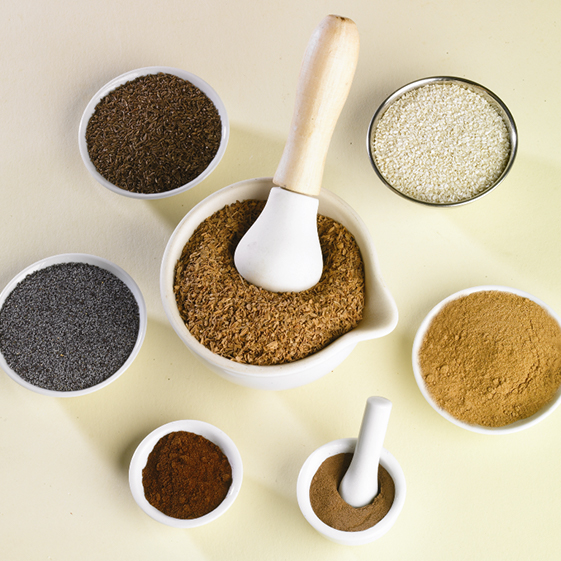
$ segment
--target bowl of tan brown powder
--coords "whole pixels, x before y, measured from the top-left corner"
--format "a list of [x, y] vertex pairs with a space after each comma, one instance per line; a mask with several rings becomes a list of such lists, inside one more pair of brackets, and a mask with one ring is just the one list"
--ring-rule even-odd
[[147, 200], [167, 197], [184, 192], [201, 182], [215, 169], [225, 152], [229, 135], [229, 122], [225, 106], [215, 90], [202, 79], [184, 70], [162, 66], [153, 66], [130, 71], [113, 79], [95, 94], [85, 109], [79, 125], [79, 149], [86, 168], [98, 182], [113, 192], [130, 197]]
[[359, 341], [381, 337], [391, 332], [397, 324], [398, 315], [395, 303], [382, 279], [375, 249], [367, 228], [358, 215], [341, 198], [323, 189], [319, 198], [318, 229], [324, 255], [324, 274], [316, 286], [301, 293], [272, 293], [246, 282], [234, 267], [233, 255], [237, 243], [259, 214], [273, 185], [271, 178], [259, 178], [234, 184], [212, 194], [189, 212], [174, 231], [165, 250], [161, 268], [160, 287], [165, 312], [173, 328], [186, 346], [214, 372], [234, 383], [259, 389], [279, 390], [297, 387], [309, 383], [330, 372], [347, 357]]
[[561, 326], [559, 318], [551, 308], [535, 297], [517, 289], [499, 286], [479, 286], [460, 291], [448, 297], [434, 307], [421, 324], [414, 341], [412, 359], [415, 378], [422, 393], [430, 405], [445, 418], [459, 426], [475, 432], [490, 434], [502, 434], [516, 432], [534, 425], [554, 411], [561, 401]]
[[313, 452], [302, 466], [297, 483], [297, 500], [303, 515], [313, 528], [329, 540], [342, 545], [364, 545], [380, 538], [390, 530], [395, 523], [404, 505], [406, 494], [406, 481], [402, 468], [393, 455], [382, 447], [378, 472], [379, 492], [370, 504], [359, 507], [353, 507], [345, 502], [338, 491], [340, 483], [350, 464], [357, 442], [357, 438], [344, 438], [327, 443]]

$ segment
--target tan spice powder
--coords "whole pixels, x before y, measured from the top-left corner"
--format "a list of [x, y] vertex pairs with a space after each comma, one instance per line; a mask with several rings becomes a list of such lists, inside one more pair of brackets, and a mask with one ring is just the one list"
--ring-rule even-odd
[[533, 415], [553, 399], [561, 383], [561, 329], [555, 320], [540, 306], [531, 300], [511, 293], [499, 291], [481, 291], [450, 301], [436, 316], [428, 329], [419, 352], [420, 368], [427, 388], [437, 405], [462, 422], [491, 427], [501, 427]]
[[356, 508], [345, 502], [338, 491], [339, 485], [351, 462], [353, 453], [342, 453], [327, 458], [321, 465], [312, 479], [310, 487], [310, 502], [315, 513], [325, 524], [338, 530], [353, 532], [366, 530], [381, 521], [389, 511], [393, 503], [395, 495], [395, 484], [388, 472], [380, 465], [378, 474], [379, 492], [372, 502], [365, 506]]
[[310, 289], [299, 293], [276, 293], [265, 290], [245, 281], [235, 267], [233, 255], [238, 242], [260, 214], [266, 201], [246, 200], [225, 207], [202, 222], [187, 243], [176, 266], [174, 290], [179, 312], [189, 331], [199, 342], [218, 355], [237, 362], [262, 366], [287, 363], [301, 359], [317, 352], [345, 333], [357, 326], [363, 316], [365, 284], [362, 256], [352, 234], [340, 224], [329, 218], [318, 215], [318, 228], [324, 263], [323, 274], [318, 284]]

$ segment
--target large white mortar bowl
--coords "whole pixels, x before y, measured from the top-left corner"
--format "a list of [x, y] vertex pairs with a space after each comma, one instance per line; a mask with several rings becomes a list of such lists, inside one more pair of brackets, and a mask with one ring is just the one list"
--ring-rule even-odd
[[365, 268], [366, 291], [364, 317], [357, 327], [315, 354], [300, 360], [282, 365], [262, 366], [242, 364], [215, 354], [196, 340], [187, 329], [179, 313], [174, 292], [174, 269], [184, 247], [198, 225], [215, 212], [232, 203], [250, 199], [266, 200], [273, 185], [271, 178], [258, 178], [240, 182], [224, 188], [212, 194], [192, 209], [178, 225], [169, 240], [162, 261], [160, 279], [161, 296], [166, 314], [174, 330], [189, 349], [210, 369], [229, 381], [248, 387], [271, 390], [283, 390], [301, 386], [320, 378], [334, 369], [349, 355], [358, 342], [381, 337], [391, 332], [397, 324], [398, 314], [396, 305], [382, 278], [375, 249], [368, 230], [366, 226], [352, 208], [336, 195], [324, 189], [320, 192], [318, 212], [339, 222], [353, 234], [361, 251]]

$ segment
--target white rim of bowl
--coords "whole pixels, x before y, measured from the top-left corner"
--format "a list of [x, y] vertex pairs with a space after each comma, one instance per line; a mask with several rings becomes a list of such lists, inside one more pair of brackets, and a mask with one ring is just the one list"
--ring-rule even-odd
[[[516, 124], [510, 111], [503, 101], [494, 93], [484, 86], [468, 79], [450, 76], [435, 76], [421, 79], [406, 84], [387, 97], [378, 108], [371, 119], [367, 132], [366, 143], [367, 152], [374, 171], [382, 182], [395, 193], [407, 200], [433, 207], [454, 207], [464, 205], [480, 199], [495, 189], [505, 178], [512, 167], [516, 156], [518, 145], [518, 134]], [[435, 82], [460, 83], [486, 99], [499, 113], [505, 123], [508, 131], [511, 148], [508, 161], [500, 177], [489, 188], [475, 196], [465, 200], [449, 203], [438, 203], [417, 199], [404, 193], [395, 187], [389, 182], [378, 168], [371, 150], [371, 138], [380, 120], [388, 108], [406, 93]]]
[[[209, 84], [199, 77], [189, 72], [176, 68], [164, 66], [152, 66], [129, 71], [113, 79], [101, 88], [92, 98], [86, 107], [80, 121], [78, 133], [79, 150], [83, 161], [87, 169], [96, 181], [114, 193], [131, 198], [150, 200], [166, 198], [187, 191], [207, 178], [217, 166], [225, 153], [229, 138], [230, 127], [226, 108], [221, 98]], [[218, 110], [222, 122], [221, 139], [218, 151], [208, 167], [198, 176], [190, 182], [175, 189], [160, 193], [145, 194], [128, 191], [115, 186], [99, 173], [90, 159], [85, 138], [88, 122], [100, 100], [116, 88], [130, 81], [142, 76], [160, 73], [160, 72], [174, 75], [190, 82], [208, 96]]]
[[11, 280], [0, 294], [0, 309], [2, 308], [7, 297], [24, 278], [36, 271], [58, 264], [77, 262], [95, 265], [112, 273], [126, 285], [132, 293], [139, 307], [139, 329], [135, 345], [125, 363], [113, 374], [104, 381], [85, 389], [65, 392], [46, 389], [32, 384], [20, 377], [7, 363], [4, 357], [0, 351], [0, 366], [15, 382], [28, 389], [37, 393], [53, 397], [75, 397], [85, 395], [98, 390], [110, 384], [123, 374], [129, 367], [135, 359], [139, 352], [144, 340], [147, 324], [147, 313], [144, 298], [137, 284], [128, 273], [115, 264], [103, 258], [92, 255], [79, 253], [68, 253], [53, 256], [40, 260], [24, 269]]
[[[192, 528], [206, 524], [214, 520], [226, 512], [231, 506], [237, 497], [241, 488], [243, 477], [243, 465], [240, 453], [232, 439], [221, 430], [206, 422], [195, 420], [178, 420], [166, 424], [156, 429], [146, 436], [135, 450], [129, 466], [129, 486], [134, 499], [140, 508], [153, 519], [161, 523], [177, 528]], [[225, 498], [219, 506], [205, 515], [195, 519], [179, 519], [167, 516], [149, 503], [145, 497], [142, 479], [142, 471], [146, 465], [148, 457], [159, 440], [166, 435], [178, 431], [185, 431], [200, 435], [217, 445], [227, 457], [232, 469], [232, 483]]]
[[373, 526], [363, 531], [353, 532], [338, 530], [324, 523], [316, 514], [311, 505], [309, 492], [312, 479], [323, 462], [328, 458], [341, 453], [353, 453], [355, 449], [357, 438], [344, 438], [329, 442], [317, 449], [307, 458], [300, 471], [297, 482], [297, 500], [302, 514], [312, 527], [329, 539], [338, 543], [349, 545], [361, 545], [377, 540], [388, 532], [395, 523], [404, 505], [406, 494], [406, 485], [405, 476], [399, 463], [393, 455], [386, 449], [382, 447], [380, 463], [388, 472], [394, 481], [395, 489], [395, 497], [390, 509], [383, 519]]
[[423, 379], [418, 359], [419, 351], [427, 331], [433, 320], [446, 304], [452, 301], [476, 292], [495, 291], [511, 293], [528, 299], [534, 302], [544, 309], [561, 327], [561, 319], [545, 302], [526, 292], [514, 288], [498, 285], [482, 285], [461, 290], [449, 296], [434, 306], [424, 319], [418, 329], [413, 343], [412, 354], [412, 363], [415, 380], [422, 394], [431, 407], [443, 417], [457, 426], [476, 433], [497, 435], [514, 433], [532, 427], [549, 415], [561, 404], [561, 386], [558, 390], [554, 399], [533, 415], [525, 419], [521, 419], [503, 427], [488, 427], [480, 425], [466, 423], [456, 418], [446, 411], [439, 407], [430, 394]]
[[[188, 349], [217, 367], [226, 370], [235, 375], [246, 378], [274, 378], [283, 374], [290, 375], [306, 369], [315, 364], [319, 356], [326, 359], [341, 352], [343, 348], [356, 344], [361, 341], [384, 336], [394, 330], [398, 321], [397, 307], [391, 294], [382, 281], [383, 288], [393, 311], [391, 321], [385, 327], [375, 334], [361, 328], [360, 324], [354, 329], [340, 337], [316, 353], [300, 360], [284, 364], [268, 366], [261, 366], [236, 362], [214, 353], [202, 344], [190, 333], [180, 316], [175, 303], [175, 297], [166, 287], [173, 285], [173, 271], [177, 260], [174, 258], [172, 270], [168, 267], [173, 255], [180, 255], [191, 234], [178, 238], [178, 233], [182, 231], [184, 223], [190, 220], [194, 215], [201, 219], [197, 225], [210, 215], [202, 216], [209, 199], [220, 196], [220, 194], [252, 183], [256, 185], [262, 182], [270, 182], [273, 187], [272, 178], [264, 177], [237, 182], [215, 192], [192, 208], [177, 226], [169, 239], [164, 252], [160, 272], [160, 285], [161, 297], [165, 313], [173, 329], [181, 339], [189, 341]], [[349, 205], [332, 192], [322, 188], [322, 195], [337, 200], [337, 204], [353, 217], [353, 228], [362, 232], [364, 236], [369, 235], [366, 225]], [[374, 269], [379, 273], [379, 264], [374, 250], [372, 256]]]

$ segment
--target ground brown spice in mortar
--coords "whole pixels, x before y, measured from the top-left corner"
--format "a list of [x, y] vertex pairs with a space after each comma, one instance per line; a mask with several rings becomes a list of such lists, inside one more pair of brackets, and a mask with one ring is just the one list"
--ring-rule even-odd
[[393, 503], [395, 495], [395, 484], [388, 472], [380, 464], [378, 473], [379, 493], [371, 503], [363, 507], [355, 508], [344, 501], [338, 491], [339, 485], [351, 462], [353, 453], [342, 453], [327, 458], [321, 465], [312, 479], [310, 490], [310, 499], [312, 508], [317, 516], [326, 524], [338, 530], [352, 532], [365, 530], [372, 527], [383, 519], [390, 509]]
[[419, 352], [420, 369], [428, 390], [438, 406], [463, 422], [491, 427], [500, 427], [531, 416], [553, 399], [561, 383], [561, 328], [547, 312], [532, 300], [510, 293], [499, 291], [482, 291], [454, 300], [446, 305], [432, 321]]
[[273, 365], [296, 361], [317, 352], [342, 335], [357, 326], [363, 315], [365, 286], [363, 261], [356, 241], [347, 229], [330, 218], [318, 215], [318, 228], [324, 263], [323, 274], [318, 284], [310, 289], [299, 293], [273, 293], [251, 284], [242, 278], [235, 267], [233, 255], [238, 242], [257, 218], [266, 201], [247, 200], [227, 206], [202, 222], [186, 245], [176, 266], [174, 289], [179, 312], [191, 334], [202, 344], [218, 355], [242, 363], [258, 365]]

